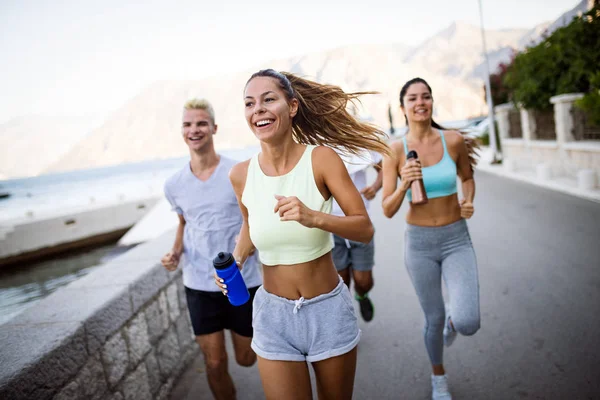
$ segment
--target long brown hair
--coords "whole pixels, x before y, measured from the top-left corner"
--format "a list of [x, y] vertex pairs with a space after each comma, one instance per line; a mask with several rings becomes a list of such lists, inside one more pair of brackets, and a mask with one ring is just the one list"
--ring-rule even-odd
[[299, 104], [298, 112], [292, 121], [292, 134], [295, 141], [301, 144], [328, 146], [341, 151], [342, 153], [360, 155], [363, 149], [371, 150], [386, 155], [392, 155], [391, 150], [385, 141], [387, 135], [375, 125], [360, 121], [347, 111], [348, 102], [353, 103], [360, 103], [359, 96], [366, 94], [372, 94], [376, 92], [360, 92], [346, 93], [338, 86], [319, 83], [302, 78], [288, 72], [279, 72], [272, 69], [267, 69], [256, 72], [251, 76], [246, 85], [253, 79], [257, 77], [267, 77], [275, 79], [288, 101], [296, 98]]
[[[467, 148], [470, 166], [473, 171], [477, 163], [477, 159], [476, 156], [478, 155], [479, 143], [475, 140], [467, 135], [463, 132], [458, 129], [457, 130], [464, 136], [465, 144]], [[416, 83], [420, 83], [424, 84], [427, 88], [430, 94], [433, 96], [432, 90], [429, 84], [422, 78], [416, 77], [406, 82], [401, 89], [400, 94], [400, 104], [403, 108], [404, 104], [404, 98], [409, 87]], [[436, 122], [431, 118], [431, 127], [441, 130], [447, 130]], [[405, 120], [408, 127], [408, 120], [405, 114]]]

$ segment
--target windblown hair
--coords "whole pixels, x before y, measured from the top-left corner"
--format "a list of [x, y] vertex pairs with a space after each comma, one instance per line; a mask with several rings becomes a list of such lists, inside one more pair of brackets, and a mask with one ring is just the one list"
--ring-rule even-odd
[[346, 93], [338, 86], [319, 83], [302, 78], [287, 72], [279, 72], [272, 69], [259, 70], [251, 76], [246, 85], [253, 79], [257, 77], [266, 77], [273, 78], [284, 93], [288, 102], [295, 98], [299, 104], [298, 111], [292, 121], [292, 134], [295, 141], [301, 144], [328, 146], [338, 150], [342, 153], [360, 155], [364, 149], [371, 150], [386, 155], [392, 155], [391, 150], [385, 141], [387, 135], [375, 125], [358, 120], [347, 109], [348, 103], [360, 103], [359, 96], [366, 94], [375, 94], [375, 92], [360, 92]]
[[[479, 145], [477, 141], [470, 137], [466, 135], [460, 129], [456, 129], [462, 134], [463, 134], [468, 153], [470, 165], [472, 170], [474, 169], [477, 163], [476, 157], [478, 153]], [[421, 83], [425, 85], [432, 96], [433, 96], [432, 90], [429, 84], [423, 79], [419, 77], [416, 77], [406, 82], [401, 89], [400, 94], [400, 104], [403, 108], [404, 104], [404, 98], [406, 95], [406, 93], [410, 86], [417, 83]], [[431, 122], [431, 127], [441, 130], [448, 130], [435, 122], [432, 117]], [[405, 113], [405, 121], [408, 127], [408, 119]]]
[[212, 106], [208, 100], [198, 98], [194, 98], [187, 101], [184, 105], [184, 109], [189, 110], [193, 109], [194, 110], [202, 110], [206, 111], [209, 115], [214, 126], [215, 123], [215, 115], [214, 110]]

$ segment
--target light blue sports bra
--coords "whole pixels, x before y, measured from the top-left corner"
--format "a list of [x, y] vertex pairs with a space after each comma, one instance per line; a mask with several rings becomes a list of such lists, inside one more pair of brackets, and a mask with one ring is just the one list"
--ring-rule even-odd
[[[451, 195], [457, 192], [457, 169], [456, 164], [449, 154], [443, 132], [439, 130], [440, 135], [443, 146], [443, 157], [437, 164], [422, 168], [423, 181], [426, 193], [428, 198], [437, 198]], [[405, 155], [409, 153], [406, 137], [404, 135], [403, 140]], [[407, 192], [408, 200], [412, 202], [412, 196], [410, 188]]]

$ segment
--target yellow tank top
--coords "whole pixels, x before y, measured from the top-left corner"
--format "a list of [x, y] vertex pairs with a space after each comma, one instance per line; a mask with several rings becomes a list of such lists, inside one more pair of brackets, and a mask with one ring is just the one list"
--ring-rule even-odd
[[248, 210], [248, 217], [250, 237], [258, 251], [260, 260], [264, 265], [291, 265], [311, 261], [329, 252], [333, 247], [333, 239], [332, 234], [317, 228], [308, 228], [295, 221], [280, 221], [279, 213], [273, 211], [277, 201], [274, 195], [289, 196], [295, 196], [309, 208], [326, 213], [330, 213], [332, 208], [332, 198], [325, 200], [316, 185], [313, 172], [311, 153], [316, 146], [308, 146], [299, 161], [290, 172], [281, 176], [266, 176], [261, 169], [256, 154], [250, 161], [244, 191], [242, 195], [242, 202]]

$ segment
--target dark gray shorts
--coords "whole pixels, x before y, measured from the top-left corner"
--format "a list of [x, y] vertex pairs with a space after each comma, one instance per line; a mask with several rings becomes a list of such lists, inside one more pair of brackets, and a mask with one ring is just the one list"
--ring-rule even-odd
[[337, 270], [340, 271], [352, 266], [352, 269], [359, 271], [371, 271], [374, 265], [374, 238], [368, 244], [346, 240], [334, 234], [334, 246], [332, 253], [334, 263]]
[[349, 291], [341, 278], [335, 289], [329, 292], [310, 299], [289, 300], [269, 293], [261, 286], [256, 293], [253, 305], [253, 325], [254, 333], [251, 346], [258, 356], [268, 360], [316, 362], [341, 355], [350, 352], [359, 342], [361, 333], [359, 329], [352, 299]]

